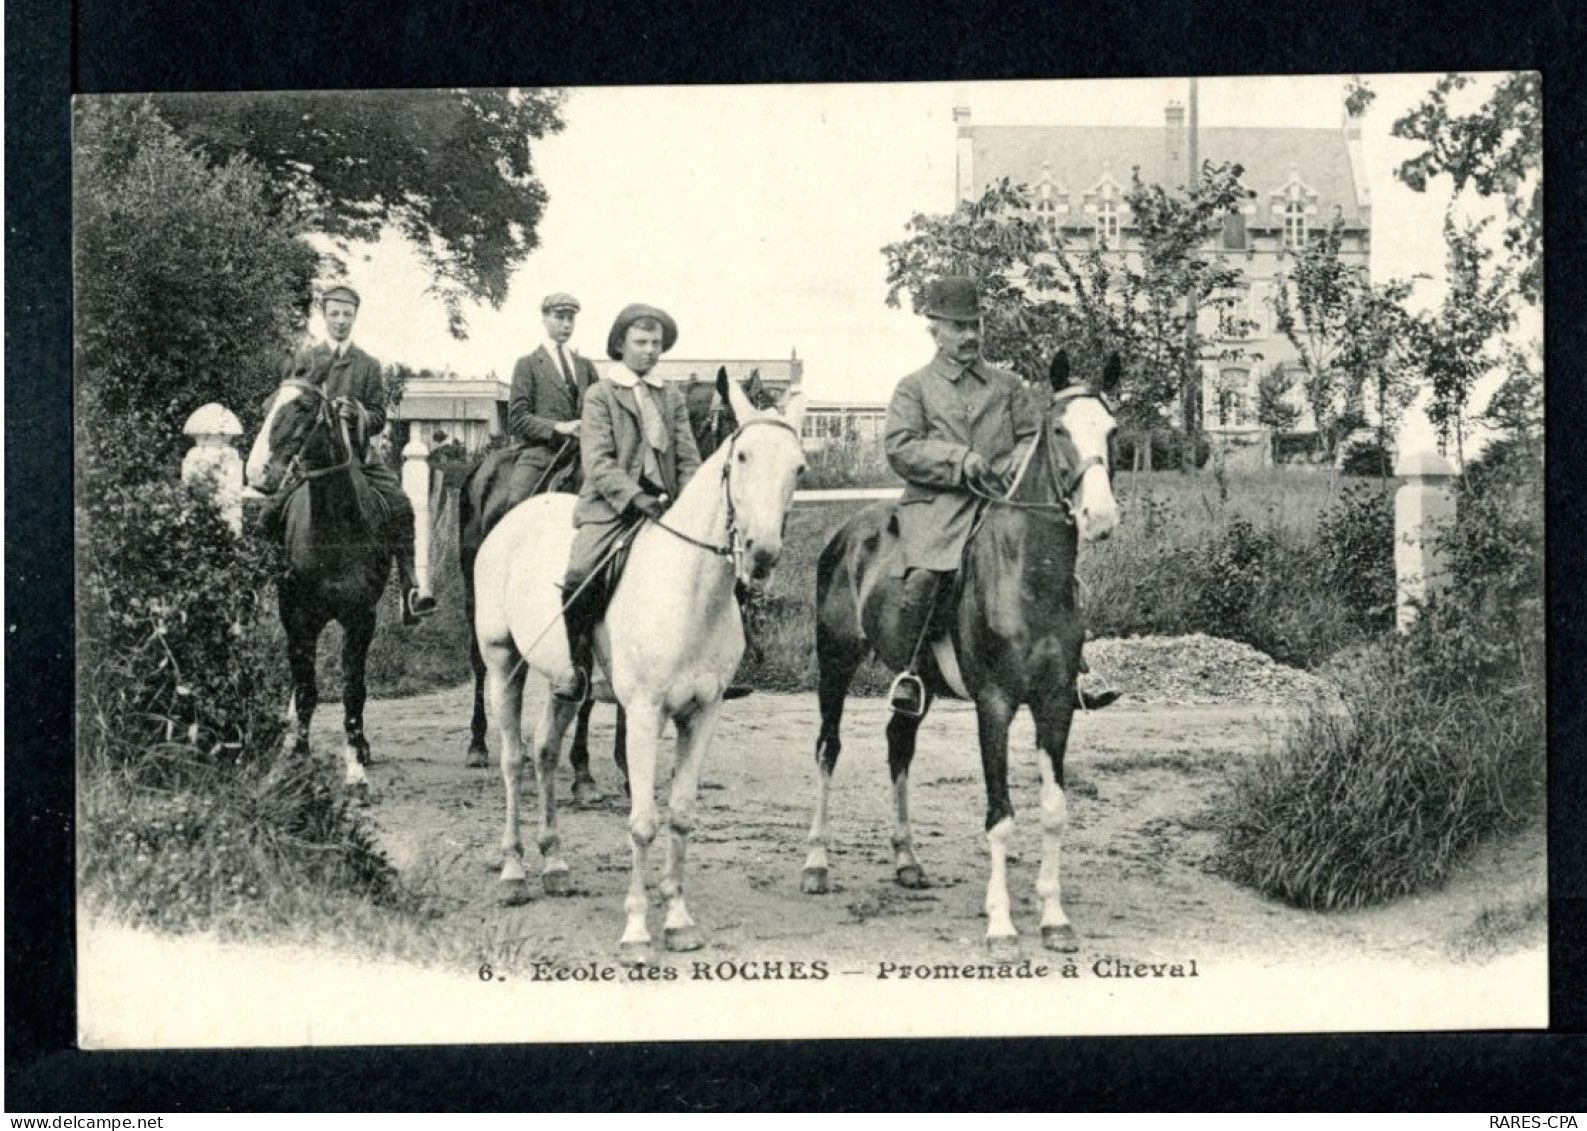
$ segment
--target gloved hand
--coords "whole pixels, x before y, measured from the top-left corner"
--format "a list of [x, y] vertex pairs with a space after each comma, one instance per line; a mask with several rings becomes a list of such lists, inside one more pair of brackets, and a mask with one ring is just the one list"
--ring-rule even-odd
[[966, 484], [975, 489], [986, 494], [1000, 495], [1006, 492], [1007, 485], [1003, 475], [999, 472], [980, 454], [972, 450], [966, 456], [963, 463], [963, 473]]
[[336, 398], [334, 405], [337, 415], [343, 420], [356, 425], [363, 410], [359, 404], [349, 398]]
[[659, 520], [665, 512], [665, 503], [659, 498], [649, 494], [641, 493], [634, 498], [630, 504], [630, 508], [653, 520]]

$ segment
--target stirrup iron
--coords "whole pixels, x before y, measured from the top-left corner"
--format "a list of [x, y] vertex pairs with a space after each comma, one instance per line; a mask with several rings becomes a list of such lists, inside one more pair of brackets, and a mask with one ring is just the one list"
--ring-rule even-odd
[[[926, 693], [922, 679], [914, 671], [903, 671], [896, 676], [890, 688], [888, 698], [890, 709], [896, 714], [912, 718], [920, 718], [925, 714]], [[917, 704], [914, 708], [904, 705], [909, 703]]]

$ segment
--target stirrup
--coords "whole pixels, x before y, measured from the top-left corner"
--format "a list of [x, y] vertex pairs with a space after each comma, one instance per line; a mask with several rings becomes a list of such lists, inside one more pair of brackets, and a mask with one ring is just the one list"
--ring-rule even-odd
[[406, 591], [403, 600], [403, 623], [410, 626], [418, 624], [424, 618], [434, 613], [439, 607], [434, 597], [422, 594], [416, 586]]
[[896, 714], [919, 719], [925, 712], [926, 693], [923, 682], [917, 674], [911, 671], [900, 672], [894, 680], [890, 688], [888, 697], [891, 710]]

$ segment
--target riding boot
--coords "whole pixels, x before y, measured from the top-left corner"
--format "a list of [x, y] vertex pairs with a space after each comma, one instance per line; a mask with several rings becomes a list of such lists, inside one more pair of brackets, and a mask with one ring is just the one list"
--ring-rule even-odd
[[[741, 582], [735, 581], [734, 595], [739, 608], [746, 652], [754, 664], [759, 665], [764, 661], [764, 651], [758, 640], [754, 624], [754, 594]], [[753, 686], [741, 683], [730, 683], [722, 695], [726, 701], [746, 697], [754, 691]]]
[[437, 602], [432, 595], [421, 592], [417, 581], [415, 564], [416, 560], [412, 511], [394, 513], [392, 517], [393, 555], [398, 573], [402, 610], [402, 624], [412, 627], [437, 610]]
[[916, 717], [924, 713], [926, 696], [923, 682], [918, 674], [919, 658], [930, 632], [942, 578], [947, 575], [932, 570], [917, 568], [909, 571], [904, 578], [904, 595], [899, 608], [897, 626], [901, 639], [912, 640], [912, 649], [907, 665], [894, 680], [889, 692], [889, 705], [895, 713]]
[[[592, 684], [593, 662], [593, 634], [600, 614], [599, 607], [592, 594], [587, 590], [578, 594], [563, 611], [563, 618], [572, 665], [569, 675], [555, 683], [552, 688], [552, 695], [561, 702], [581, 703], [589, 698]], [[569, 592], [577, 588], [576, 584], [567, 586]]]

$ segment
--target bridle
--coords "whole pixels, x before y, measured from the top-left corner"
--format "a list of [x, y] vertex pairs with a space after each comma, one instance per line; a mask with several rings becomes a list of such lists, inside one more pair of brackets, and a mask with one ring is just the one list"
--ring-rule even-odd
[[281, 383], [281, 387], [291, 387], [314, 394], [320, 398], [316, 424], [323, 423], [332, 424], [339, 435], [345, 457], [342, 462], [324, 468], [308, 469], [303, 466], [308, 434], [287, 466], [283, 483], [317, 479], [349, 470], [354, 460], [354, 448], [347, 429], [347, 422], [334, 412], [328, 398], [321, 387], [310, 382], [289, 378]]
[[740, 570], [744, 549], [743, 538], [737, 524], [737, 508], [733, 497], [731, 475], [737, 441], [746, 430], [757, 425], [768, 425], [784, 428], [798, 440], [799, 433], [792, 425], [777, 417], [762, 417], [743, 422], [730, 436], [726, 445], [726, 454], [721, 475], [721, 487], [727, 519], [727, 545], [719, 545], [699, 539], [678, 530], [659, 519], [648, 520], [654, 525], [686, 543], [733, 561], [736, 572]]
[[[1032, 502], [1015, 500], [1011, 497], [1029, 470], [1039, 444], [1033, 441], [1027, 448], [1005, 495], [995, 496], [967, 484], [969, 492], [987, 504], [1034, 512], [1059, 511], [1069, 522], [1073, 523], [1073, 497], [1085, 475], [1092, 467], [1101, 466], [1111, 475], [1111, 468], [1105, 456], [1094, 455], [1082, 460], [1065, 481], [1052, 458], [1045, 461], [1057, 502]], [[1088, 397], [1097, 399], [1111, 416], [1116, 416], [1115, 407], [1107, 395], [1086, 385], [1073, 385], [1057, 392], [1042, 417], [1043, 432], [1051, 430], [1053, 419], [1059, 410], [1075, 400]]]

